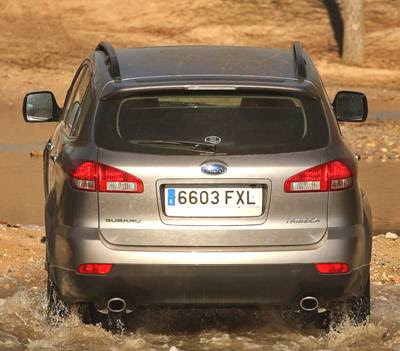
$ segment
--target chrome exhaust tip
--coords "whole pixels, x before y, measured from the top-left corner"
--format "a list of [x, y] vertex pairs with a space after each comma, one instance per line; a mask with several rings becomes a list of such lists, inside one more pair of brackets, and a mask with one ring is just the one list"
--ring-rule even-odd
[[126, 303], [124, 299], [120, 298], [112, 298], [108, 300], [107, 305], [107, 310], [112, 313], [116, 314], [124, 312], [126, 309]]
[[300, 300], [300, 306], [303, 311], [311, 312], [317, 310], [319, 306], [319, 302], [317, 298], [312, 296], [308, 296], [303, 298]]

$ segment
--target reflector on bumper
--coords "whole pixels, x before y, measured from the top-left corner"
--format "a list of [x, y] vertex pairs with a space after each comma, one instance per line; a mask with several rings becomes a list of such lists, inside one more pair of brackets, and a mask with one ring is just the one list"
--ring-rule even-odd
[[348, 273], [350, 269], [348, 265], [345, 263], [318, 263], [317, 262], [316, 267], [319, 273], [324, 274], [331, 274]]
[[77, 271], [78, 273], [83, 274], [104, 275], [109, 274], [112, 268], [112, 264], [97, 264], [89, 263], [87, 264], [82, 264], [78, 266]]

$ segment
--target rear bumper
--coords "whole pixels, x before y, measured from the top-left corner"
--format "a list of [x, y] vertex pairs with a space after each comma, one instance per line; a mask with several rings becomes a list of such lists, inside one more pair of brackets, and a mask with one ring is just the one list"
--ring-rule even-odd
[[327, 276], [319, 275], [311, 265], [278, 265], [202, 266], [164, 265], [160, 266], [148, 265], [119, 265], [114, 267], [112, 273], [107, 277], [95, 276], [83, 276], [70, 271], [58, 268], [52, 270], [63, 299], [72, 303], [80, 301], [86, 301], [95, 302], [98, 309], [104, 309], [108, 299], [115, 297], [123, 298], [127, 303], [128, 308], [132, 309], [136, 306], [167, 305], [186, 305], [197, 306], [216, 305], [220, 306], [243, 305], [296, 305], [303, 296], [314, 296], [318, 298], [322, 306], [331, 300], [340, 300], [361, 294], [365, 285], [369, 269], [368, 265], [357, 269], [348, 274]]
[[[158, 250], [146, 248], [131, 250], [117, 250], [104, 244], [100, 239], [97, 229], [73, 228], [60, 228], [50, 250], [51, 254], [50, 274], [63, 299], [70, 302], [90, 301], [95, 302], [98, 308], [103, 308], [109, 298], [120, 297], [126, 300], [129, 308], [144, 305], [237, 305], [260, 304], [289, 305], [297, 304], [300, 298], [306, 295], [316, 296], [322, 304], [330, 300], [341, 300], [362, 294], [369, 275], [370, 249], [370, 240], [362, 226], [330, 229], [321, 242], [315, 245], [304, 247], [266, 248], [224, 249], [208, 251], [204, 249], [180, 249]], [[106, 276], [90, 276], [77, 274], [74, 269], [81, 263], [110, 263], [114, 265], [110, 274]], [[320, 275], [313, 265], [318, 262], [343, 262], [350, 265], [351, 270], [348, 274], [334, 275]]]

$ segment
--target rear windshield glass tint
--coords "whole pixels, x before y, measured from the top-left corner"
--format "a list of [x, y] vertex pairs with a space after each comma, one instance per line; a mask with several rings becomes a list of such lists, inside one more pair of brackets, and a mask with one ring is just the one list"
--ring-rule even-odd
[[132, 97], [120, 101], [114, 118], [109, 114], [100, 117], [101, 122], [97, 124], [97, 141], [107, 148], [146, 153], [185, 155], [207, 153], [235, 155], [250, 154], [265, 154], [301, 151], [319, 148], [326, 145], [328, 138], [326, 120], [319, 101], [309, 98], [292, 96], [260, 95], [162, 95], [160, 96]]

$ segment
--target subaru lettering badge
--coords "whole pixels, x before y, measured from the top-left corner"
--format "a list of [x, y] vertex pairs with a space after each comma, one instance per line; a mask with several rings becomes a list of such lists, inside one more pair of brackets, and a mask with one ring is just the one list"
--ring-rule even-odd
[[201, 171], [206, 174], [213, 175], [218, 175], [223, 174], [227, 171], [227, 167], [223, 164], [218, 162], [208, 162], [201, 165]]

